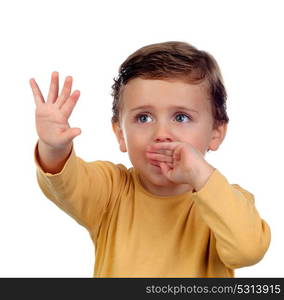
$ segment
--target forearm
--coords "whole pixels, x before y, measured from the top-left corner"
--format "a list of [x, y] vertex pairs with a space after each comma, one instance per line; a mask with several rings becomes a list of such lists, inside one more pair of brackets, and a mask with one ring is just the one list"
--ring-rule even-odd
[[91, 231], [96, 236], [97, 227], [100, 222], [104, 212], [111, 198], [112, 190], [117, 191], [121, 186], [120, 178], [121, 172], [119, 168], [114, 164], [110, 162], [96, 161], [88, 163], [77, 156], [73, 147], [61, 171], [55, 174], [48, 174], [42, 169], [37, 158], [37, 149], [35, 148], [34, 154], [35, 162], [37, 167], [36, 174], [39, 186], [44, 195], [81, 224]]
[[71, 152], [74, 143], [70, 143], [69, 145], [62, 149], [55, 149], [51, 147], [44, 143], [39, 139], [38, 146], [38, 150], [37, 155], [38, 161], [43, 171], [53, 174], [59, 173], [62, 169], [68, 158]]
[[268, 248], [270, 241], [270, 231], [268, 225], [260, 217], [254, 205], [253, 195], [242, 189], [236, 185], [230, 185], [222, 174], [216, 170], [211, 176], [206, 184], [200, 191], [195, 194], [196, 198], [196, 203], [202, 217], [214, 234], [216, 238], [216, 242], [217, 250], [223, 263], [232, 268], [236, 268], [254, 264], [262, 258]]
[[[84, 207], [88, 207], [85, 202], [87, 198], [86, 194], [93, 194], [88, 190], [89, 182], [87, 173], [83, 171], [84, 167], [84, 162], [78, 163], [78, 159], [75, 154], [74, 149], [72, 149], [70, 154], [66, 160], [65, 164], [57, 170], [53, 174], [49, 171], [46, 172], [39, 163], [38, 152], [39, 143], [35, 149], [34, 153], [35, 155], [35, 162], [37, 166], [36, 175], [39, 186], [44, 195], [53, 202], [60, 208], [75, 219], [81, 224], [86, 227], [88, 227], [85, 214]], [[79, 177], [83, 180], [78, 180]], [[46, 153], [50, 155], [50, 152]], [[51, 157], [51, 161], [53, 162]]]

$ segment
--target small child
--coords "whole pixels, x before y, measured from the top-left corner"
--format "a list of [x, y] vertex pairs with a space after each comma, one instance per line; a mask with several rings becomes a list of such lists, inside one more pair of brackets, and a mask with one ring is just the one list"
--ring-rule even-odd
[[67, 77], [59, 96], [58, 72], [53, 72], [48, 96], [46, 103], [35, 80], [30, 80], [36, 106], [36, 127], [39, 138], [34, 152], [37, 169], [37, 178], [40, 188], [46, 196], [88, 230], [95, 246], [96, 257], [94, 271], [94, 277], [234, 277], [234, 269], [255, 264], [262, 259], [270, 244], [270, 228], [255, 208], [253, 195], [236, 184], [231, 185], [220, 171], [208, 163], [204, 158], [207, 151], [216, 151], [224, 139], [229, 119], [226, 112], [226, 93], [218, 65], [211, 55], [184, 42], [172, 41], [148, 45], [139, 49], [127, 58], [122, 64], [112, 86], [113, 106], [112, 126], [122, 152], [127, 152], [133, 167], [127, 169], [124, 165], [100, 160], [87, 162], [76, 156], [72, 140], [82, 132], [79, 128], [71, 128], [67, 122], [80, 95], [76, 89], [71, 95], [72, 77]]

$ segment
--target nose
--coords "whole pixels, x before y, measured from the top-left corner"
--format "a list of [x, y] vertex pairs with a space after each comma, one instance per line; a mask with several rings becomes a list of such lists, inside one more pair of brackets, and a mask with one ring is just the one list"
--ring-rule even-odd
[[154, 141], [155, 142], [171, 142], [174, 140], [170, 137], [172, 136], [169, 134], [170, 129], [165, 127], [167, 127], [167, 125], [165, 124], [159, 124], [156, 128], [155, 132]]
[[164, 136], [160, 136], [156, 138], [155, 137], [155, 142], [172, 142], [172, 139], [168, 137]]

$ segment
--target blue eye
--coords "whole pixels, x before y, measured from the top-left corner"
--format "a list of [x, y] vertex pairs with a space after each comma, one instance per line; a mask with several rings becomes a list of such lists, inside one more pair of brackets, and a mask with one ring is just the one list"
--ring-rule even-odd
[[137, 119], [139, 123], [147, 123], [147, 117], [149, 117], [149, 115], [145, 114], [140, 114], [136, 116], [136, 120]]
[[185, 114], [181, 113], [180, 113], [175, 116], [175, 120], [178, 122], [184, 122], [185, 118], [188, 118], [186, 119], [191, 120], [191, 118]]
[[[151, 118], [152, 119], [150, 115], [145, 113], [142, 113], [135, 116], [135, 120], [139, 123], [147, 123], [151, 122]], [[184, 123], [189, 121], [193, 119], [192, 118], [186, 114], [182, 113], [177, 113], [175, 116], [175, 121], [180, 123]]]

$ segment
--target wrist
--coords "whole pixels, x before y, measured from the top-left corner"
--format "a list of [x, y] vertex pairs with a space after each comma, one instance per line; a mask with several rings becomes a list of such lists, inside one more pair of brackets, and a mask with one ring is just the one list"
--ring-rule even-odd
[[51, 146], [46, 144], [40, 140], [39, 140], [38, 144], [37, 153], [37, 158], [38, 162], [42, 169], [46, 172], [53, 173], [58, 173], [63, 167], [65, 163], [70, 155], [72, 149], [73, 143], [72, 143], [61, 149], [55, 148]]
[[215, 168], [206, 162], [206, 163], [201, 166], [196, 175], [193, 184], [194, 190], [197, 192], [202, 189], [202, 188], [207, 182], [211, 174], [214, 172]]

